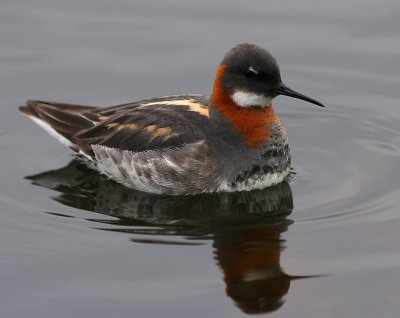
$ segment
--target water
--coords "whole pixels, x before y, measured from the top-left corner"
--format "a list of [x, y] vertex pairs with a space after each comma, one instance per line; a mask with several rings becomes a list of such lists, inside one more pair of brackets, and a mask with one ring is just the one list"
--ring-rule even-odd
[[[1, 94], [0, 157], [0, 317], [244, 317], [258, 312], [278, 317], [398, 317], [400, 313], [400, 230], [399, 203], [400, 111], [398, 107], [400, 76], [399, 1], [260, 1], [117, 1], [5, 1], [0, 4], [0, 90]], [[209, 93], [216, 67], [227, 48], [244, 41], [253, 42], [269, 49], [278, 58], [283, 78], [287, 85], [327, 104], [326, 110], [282, 96], [275, 100], [276, 109], [288, 130], [296, 174], [289, 184], [249, 193], [178, 198], [148, 195], [125, 189], [72, 162], [70, 152], [17, 112], [17, 106], [30, 98], [102, 105], [107, 105], [177, 93]]]

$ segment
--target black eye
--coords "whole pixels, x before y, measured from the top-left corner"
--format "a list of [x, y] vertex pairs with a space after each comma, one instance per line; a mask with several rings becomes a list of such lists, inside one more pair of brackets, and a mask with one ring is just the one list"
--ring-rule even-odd
[[257, 72], [251, 69], [247, 69], [244, 74], [246, 74], [244, 75], [248, 78], [255, 78], [257, 76]]

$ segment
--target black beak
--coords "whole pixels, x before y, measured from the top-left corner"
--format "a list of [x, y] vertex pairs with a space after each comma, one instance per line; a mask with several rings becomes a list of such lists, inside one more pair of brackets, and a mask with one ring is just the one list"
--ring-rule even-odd
[[279, 88], [274, 90], [274, 92], [278, 95], [283, 95], [292, 97], [306, 101], [322, 107], [326, 107], [324, 105], [317, 101], [304, 95], [297, 92], [291, 89], [282, 83], [281, 84]]

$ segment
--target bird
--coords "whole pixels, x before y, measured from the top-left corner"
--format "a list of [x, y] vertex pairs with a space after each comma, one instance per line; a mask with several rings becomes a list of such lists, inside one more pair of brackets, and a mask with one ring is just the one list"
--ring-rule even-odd
[[21, 112], [45, 129], [48, 133], [73, 150], [76, 156], [86, 162], [88, 166], [120, 184], [140, 191], [168, 195], [195, 195], [205, 193], [247, 191], [261, 189], [281, 183], [289, 177], [291, 169], [291, 156], [286, 129], [275, 112], [271, 102], [276, 96], [283, 95], [299, 99], [324, 107], [320, 102], [290, 89], [282, 81], [277, 61], [268, 51], [255, 44], [240, 43], [227, 52], [218, 66], [210, 96], [195, 94], [174, 95], [138, 101], [107, 107], [86, 106], [36, 100], [29, 100], [19, 108]]

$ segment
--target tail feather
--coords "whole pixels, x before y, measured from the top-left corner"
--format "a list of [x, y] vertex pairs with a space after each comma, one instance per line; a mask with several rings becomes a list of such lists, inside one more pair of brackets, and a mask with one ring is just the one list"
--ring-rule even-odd
[[36, 100], [28, 100], [26, 104], [27, 107], [35, 107], [38, 105], [46, 105], [55, 107], [61, 110], [63, 110], [75, 113], [79, 113], [79, 114], [87, 111], [91, 111], [100, 107], [98, 107], [83, 105], [70, 104], [57, 102], [51, 102]]
[[75, 148], [75, 144], [74, 135], [85, 129], [89, 128], [93, 125], [93, 121], [84, 116], [85, 113], [88, 113], [96, 109], [96, 107], [79, 105], [75, 105], [60, 103], [46, 102], [42, 101], [28, 100], [25, 106], [21, 106], [19, 110], [33, 120], [61, 142], [70, 147]]
[[72, 112], [60, 109], [56, 107], [50, 105], [46, 105], [40, 104], [37, 108], [42, 118], [49, 118], [53, 120], [58, 123], [70, 126], [76, 129], [84, 129], [90, 127], [91, 123], [86, 118], [82, 117], [80, 113]]

